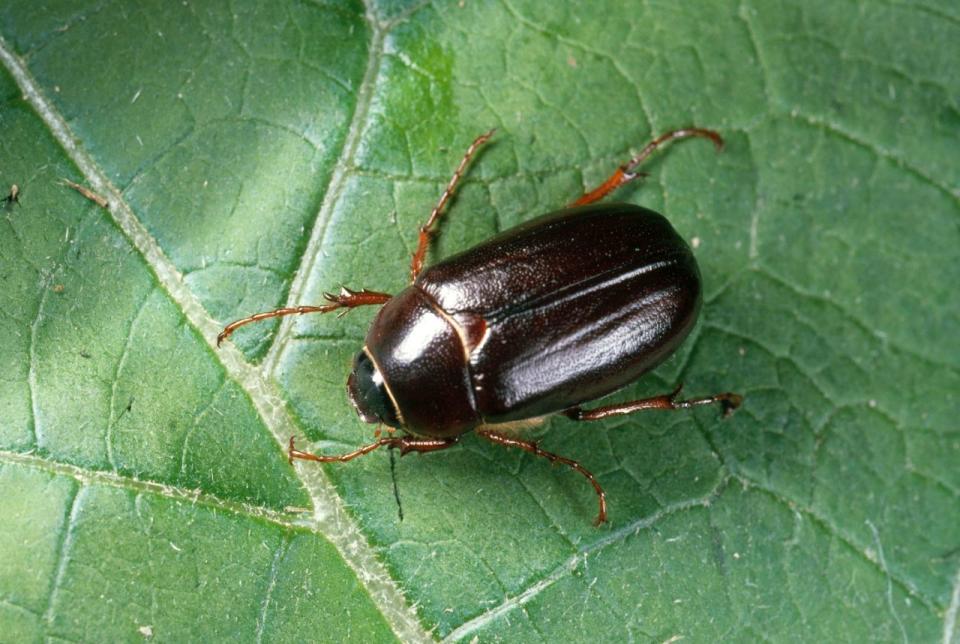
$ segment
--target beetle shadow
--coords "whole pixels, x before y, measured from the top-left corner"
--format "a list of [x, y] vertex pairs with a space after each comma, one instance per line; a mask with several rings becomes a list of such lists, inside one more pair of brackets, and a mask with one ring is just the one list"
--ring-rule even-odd
[[400, 494], [397, 474], [395, 450], [389, 450], [389, 465], [391, 476], [393, 492], [397, 507], [398, 517], [399, 522], [403, 522], [404, 518], [403, 509]]

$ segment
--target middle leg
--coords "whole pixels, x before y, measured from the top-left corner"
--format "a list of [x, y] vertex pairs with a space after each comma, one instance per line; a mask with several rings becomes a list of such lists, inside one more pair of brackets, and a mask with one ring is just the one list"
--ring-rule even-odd
[[494, 443], [508, 447], [515, 447], [535, 455], [543, 457], [554, 463], [560, 463], [566, 465], [586, 477], [595, 490], [599, 500], [599, 512], [594, 524], [598, 526], [605, 522], [607, 515], [605, 493], [595, 478], [593, 474], [583, 467], [578, 462], [541, 449], [536, 442], [520, 440], [500, 433], [488, 430], [475, 430], [478, 435]]

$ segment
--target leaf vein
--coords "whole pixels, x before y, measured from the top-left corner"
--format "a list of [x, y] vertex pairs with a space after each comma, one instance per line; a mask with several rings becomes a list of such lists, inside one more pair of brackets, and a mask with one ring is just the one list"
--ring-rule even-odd
[[892, 579], [885, 558], [879, 532], [874, 523], [867, 518], [866, 523], [872, 533], [875, 544], [877, 548], [877, 556], [879, 564], [886, 577], [886, 599], [892, 616], [899, 627], [904, 644], [909, 641], [905, 628], [895, 608], [893, 597], [893, 588]]
[[883, 147], [869, 142], [855, 133], [848, 131], [841, 125], [831, 121], [829, 119], [809, 114], [796, 107], [791, 110], [790, 116], [842, 139], [855, 144], [869, 151], [873, 154], [889, 161], [906, 170], [925, 183], [949, 196], [954, 202], [960, 204], [960, 188], [952, 189], [942, 184], [906, 159]]
[[266, 623], [267, 615], [277, 581], [279, 568], [281, 563], [285, 557], [290, 545], [289, 538], [285, 536], [275, 551], [272, 559], [267, 587], [263, 600], [261, 604], [256, 623], [255, 642], [259, 644], [263, 641], [263, 633]]
[[38, 328], [42, 317], [42, 313], [50, 290], [41, 284], [42, 295], [37, 306], [36, 315], [30, 326], [29, 357], [29, 367], [27, 380], [30, 399], [32, 423], [31, 423], [34, 442], [37, 448], [42, 448], [44, 441], [43, 431], [40, 420], [40, 412], [37, 392], [38, 388], [37, 377], [37, 358], [36, 353]]
[[74, 533], [82, 503], [85, 488], [79, 486], [74, 489], [67, 514], [67, 520], [63, 528], [63, 538], [60, 544], [56, 570], [51, 587], [44, 616], [48, 629], [52, 627], [55, 614], [57, 596], [64, 580], [67, 565], [69, 561], [69, 553], [73, 545]]
[[[288, 291], [287, 306], [295, 306], [301, 304], [314, 268], [323, 257], [323, 245], [335, 205], [339, 202], [351, 171], [352, 161], [357, 154], [382, 67], [386, 32], [374, 19], [372, 10], [368, 8], [367, 22], [371, 32], [367, 66], [357, 92], [357, 97], [352, 118], [338, 158], [335, 164], [318, 212], [315, 217], [311, 232], [301, 262]], [[264, 359], [262, 369], [265, 374], [272, 374], [276, 370], [280, 357], [292, 334], [293, 317], [282, 318], [273, 342]]]
[[960, 568], [958, 568], [955, 577], [949, 606], [944, 618], [942, 644], [955, 644], [960, 639], [957, 626], [958, 618], [958, 614], [960, 614]]
[[[960, 373], [960, 365], [952, 364], [945, 361], [921, 354], [915, 349], [904, 346], [886, 336], [883, 332], [873, 329], [858, 317], [840, 305], [834, 300], [801, 288], [775, 273], [767, 267], [758, 267], [751, 270], [800, 297], [811, 300], [834, 310], [859, 330], [878, 342], [885, 348], [890, 348], [930, 366], [935, 366], [946, 369], [956, 373]], [[795, 311], [801, 307], [795, 307]]]
[[783, 505], [791, 512], [799, 512], [813, 521], [825, 532], [842, 543], [880, 573], [885, 575], [905, 593], [921, 602], [928, 609], [936, 611], [938, 606], [935, 601], [925, 596], [907, 580], [901, 578], [893, 572], [885, 570], [875, 558], [870, 556], [865, 549], [859, 545], [854, 537], [845, 533], [837, 526], [832, 525], [827, 517], [820, 514], [812, 507], [798, 500], [789, 498], [746, 475], [741, 472], [737, 472], [734, 477], [747, 487], [761, 491], [777, 502]]
[[316, 530], [299, 520], [292, 520], [289, 516], [266, 507], [224, 499], [212, 494], [185, 488], [143, 480], [109, 471], [90, 470], [64, 463], [57, 462], [37, 455], [0, 450], [0, 463], [10, 463], [30, 467], [53, 475], [71, 478], [84, 486], [95, 484], [133, 492], [140, 494], [147, 493], [178, 501], [184, 501], [237, 514], [260, 519], [286, 528]]
[[649, 515], [615, 530], [580, 550], [558, 566], [552, 571], [522, 592], [509, 598], [497, 606], [464, 623], [449, 633], [441, 642], [447, 643], [459, 641], [480, 630], [497, 619], [515, 609], [520, 609], [554, 584], [573, 573], [577, 568], [590, 554], [601, 551], [608, 546], [620, 543], [641, 530], [645, 530], [671, 515], [697, 507], [705, 507], [723, 491], [730, 478], [719, 480], [717, 485], [703, 496], [667, 505]]
[[116, 398], [119, 381], [133, 343], [134, 331], [152, 291], [148, 291], [136, 308], [136, 313], [130, 323], [124, 345], [120, 356], [117, 361], [112, 380], [109, 407], [109, 415], [104, 439], [108, 463], [115, 472], [118, 468], [113, 449], [113, 432], [116, 425], [125, 413], [116, 414]]

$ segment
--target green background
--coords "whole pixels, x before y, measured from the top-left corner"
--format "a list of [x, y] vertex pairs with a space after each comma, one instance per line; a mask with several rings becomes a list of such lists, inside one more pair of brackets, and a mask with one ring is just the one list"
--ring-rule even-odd
[[[22, 202], [0, 209], [0, 627], [3, 641], [388, 640], [731, 640], [960, 641], [960, 261], [960, 10], [955, 2], [593, 2], [588, 5], [518, 0], [442, 2], [46, 2], [6, 0], [0, 8], [0, 186], [20, 185]], [[617, 398], [663, 393], [682, 380], [691, 396], [732, 389], [747, 396], [743, 408], [723, 421], [715, 409], [641, 415], [587, 426], [557, 418], [535, 433], [545, 448], [582, 461], [608, 490], [610, 523], [594, 529], [595, 495], [577, 475], [468, 436], [458, 448], [395, 463], [405, 520], [399, 522], [386, 452], [340, 466], [287, 465], [283, 443], [291, 433], [316, 450], [344, 452], [372, 439], [346, 400], [343, 382], [375, 310], [250, 326], [219, 352], [213, 342], [221, 324], [259, 310], [317, 300], [342, 284], [395, 292], [404, 286], [417, 230], [471, 139], [493, 126], [499, 131], [476, 161], [443, 224], [431, 258], [448, 254], [574, 199], [661, 131], [690, 124], [718, 129], [728, 144], [719, 155], [704, 141], [680, 142], [644, 166], [651, 177], [614, 195], [664, 212], [695, 248], [706, 282], [700, 326], [674, 358]], [[106, 211], [61, 184], [64, 178], [89, 186], [112, 201]]]

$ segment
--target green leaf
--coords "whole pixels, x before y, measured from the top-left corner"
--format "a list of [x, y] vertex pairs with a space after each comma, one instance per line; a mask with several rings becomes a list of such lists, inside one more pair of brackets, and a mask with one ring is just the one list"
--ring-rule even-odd
[[[35, 3], [13, 0], [0, 9], [0, 192], [18, 184], [21, 202], [0, 205], [0, 634], [15, 641], [70, 640], [473, 640], [960, 640], [960, 435], [956, 423], [960, 385], [960, 170], [960, 15], [953, 3], [743, 2], [698, 3], [411, 2]], [[418, 231], [471, 139], [495, 125], [498, 133], [477, 157], [442, 224], [430, 258], [442, 257], [575, 199], [660, 132], [691, 123], [720, 130], [728, 144], [719, 156], [705, 141], [682, 142], [658, 154], [643, 169], [652, 176], [614, 195], [664, 212], [695, 248], [707, 288], [701, 324], [676, 356], [616, 399], [663, 393], [682, 380], [690, 396], [729, 390], [746, 394], [745, 406], [726, 420], [713, 409], [641, 415], [586, 426], [557, 418], [532, 434], [544, 448], [581, 461], [607, 489], [611, 522], [594, 529], [596, 497], [580, 476], [467, 435], [458, 448], [394, 463], [403, 520], [399, 520], [388, 453], [328, 467], [286, 463], [287, 437], [326, 453], [346, 452], [372, 439], [346, 400], [344, 381], [375, 310], [246, 326], [221, 350], [214, 343], [222, 324], [254, 312], [318, 300], [341, 285], [396, 292], [404, 287]], [[62, 182], [73, 181], [109, 199], [104, 209]]]

